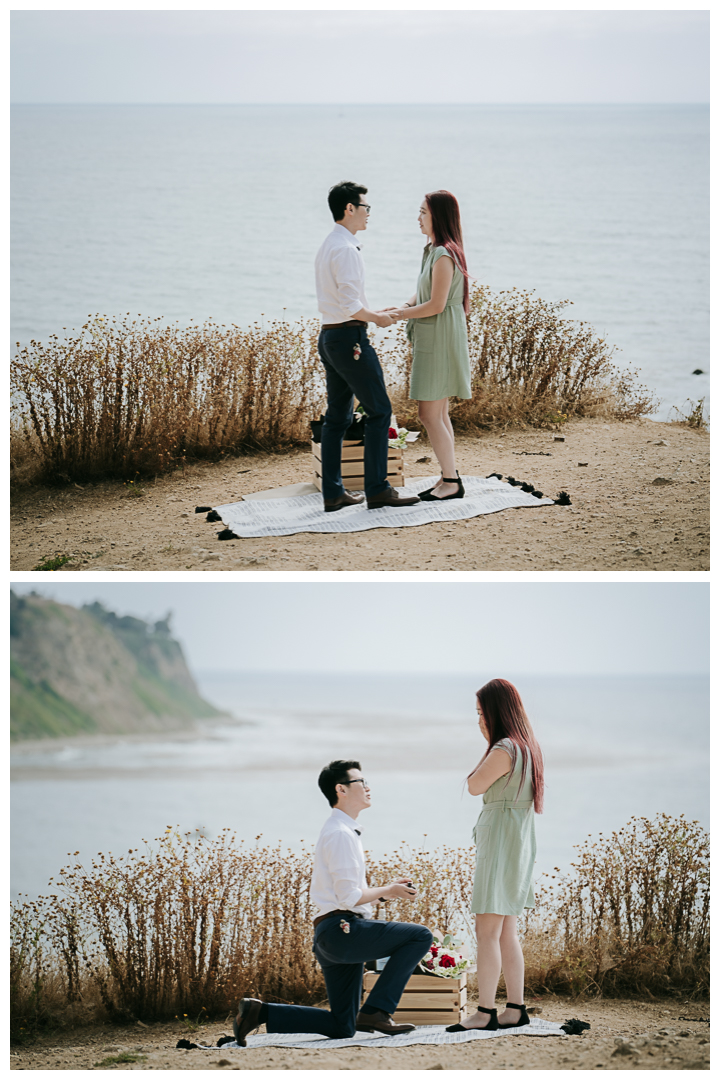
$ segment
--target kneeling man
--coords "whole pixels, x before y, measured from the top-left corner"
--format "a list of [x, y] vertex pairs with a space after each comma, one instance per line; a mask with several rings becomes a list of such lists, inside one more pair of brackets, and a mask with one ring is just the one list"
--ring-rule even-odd
[[[239, 1046], [245, 1046], [247, 1035], [265, 1022], [268, 1033], [318, 1033], [334, 1039], [352, 1037], [356, 1030], [393, 1035], [415, 1030], [412, 1024], [395, 1024], [391, 1018], [411, 974], [432, 943], [432, 932], [422, 925], [372, 920], [372, 906], [386, 899], [412, 899], [417, 894], [407, 877], [374, 889], [367, 886], [359, 813], [371, 805], [370, 790], [356, 761], [333, 761], [321, 771], [318, 783], [333, 809], [318, 838], [311, 883], [311, 898], [317, 909], [313, 949], [323, 973], [330, 1009], [268, 1003], [247, 997], [241, 1000], [233, 1029]], [[360, 1008], [365, 960], [390, 957], [365, 1004]]]

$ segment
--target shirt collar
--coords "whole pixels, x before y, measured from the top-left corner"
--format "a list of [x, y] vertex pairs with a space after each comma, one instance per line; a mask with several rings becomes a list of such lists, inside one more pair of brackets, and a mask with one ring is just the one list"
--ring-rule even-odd
[[331, 817], [334, 817], [350, 827], [360, 836], [363, 831], [363, 826], [361, 825], [355, 820], [337, 807], [332, 809]]
[[361, 250], [363, 245], [359, 243], [355, 235], [354, 235], [347, 229], [339, 223], [336, 223], [334, 227], [333, 232], [337, 233], [342, 236], [357, 249]]

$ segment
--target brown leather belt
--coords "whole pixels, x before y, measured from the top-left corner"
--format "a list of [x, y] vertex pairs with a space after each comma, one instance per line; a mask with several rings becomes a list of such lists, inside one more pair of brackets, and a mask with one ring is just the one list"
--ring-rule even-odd
[[323, 330], [347, 327], [359, 326], [367, 329], [368, 323], [363, 321], [353, 319], [343, 322], [335, 324], [323, 324], [321, 329]]
[[364, 917], [354, 912], [341, 909], [336, 909], [318, 917], [313, 920], [313, 927], [318, 927], [319, 923], [329, 918], [337, 915], [348, 916], [351, 918], [361, 918]]

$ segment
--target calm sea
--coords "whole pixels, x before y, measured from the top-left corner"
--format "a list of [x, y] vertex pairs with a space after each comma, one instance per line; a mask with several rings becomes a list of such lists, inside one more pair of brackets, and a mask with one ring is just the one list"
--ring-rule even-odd
[[415, 217], [424, 192], [438, 188], [451, 189], [460, 200], [470, 271], [495, 291], [516, 286], [551, 300], [571, 299], [573, 318], [585, 320], [619, 349], [617, 362], [639, 368], [644, 381], [664, 399], [658, 417], [667, 418], [670, 407], [706, 394], [708, 361], [709, 270], [708, 265], [708, 108], [699, 106], [22, 106], [12, 110], [12, 341], [46, 340], [50, 334], [80, 326], [90, 313], [160, 316], [186, 324], [211, 318], [225, 324], [316, 316], [312, 258], [332, 223], [324, 200], [329, 185], [350, 177], [368, 185], [372, 224], [363, 238], [369, 301], [377, 308], [406, 300], [414, 291], [422, 244]]
[[[335, 757], [358, 759], [371, 785], [373, 804], [363, 815], [365, 845], [378, 855], [395, 849], [468, 845], [481, 802], [463, 792], [463, 778], [480, 758], [484, 745], [477, 731], [474, 703], [477, 678], [461, 674], [455, 678], [405, 676], [391, 677], [207, 674], [199, 680], [205, 696], [234, 715], [235, 720], [211, 725], [195, 740], [172, 738], [91, 747], [70, 741], [62, 748], [13, 751], [11, 892], [38, 895], [75, 851], [86, 866], [98, 852], [122, 852], [161, 835], [169, 824], [215, 836], [228, 825], [250, 845], [257, 838], [297, 849], [303, 840], [312, 845], [329, 810], [315, 783], [320, 767]], [[546, 810], [537, 820], [538, 846], [537, 874], [571, 865], [574, 845], [622, 827], [632, 816], [681, 815], [709, 826], [708, 686], [702, 678], [539, 678], [507, 673], [520, 687], [546, 758]]]

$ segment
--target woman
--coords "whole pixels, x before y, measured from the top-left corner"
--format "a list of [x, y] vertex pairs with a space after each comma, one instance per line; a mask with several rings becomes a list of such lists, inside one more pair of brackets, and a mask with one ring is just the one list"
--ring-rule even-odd
[[[533, 814], [542, 812], [544, 786], [542, 755], [516, 688], [505, 679], [493, 679], [477, 692], [477, 708], [480, 730], [489, 745], [486, 753], [466, 781], [471, 795], [483, 795], [484, 806], [474, 830], [477, 853], [472, 908], [476, 922], [477, 948], [478, 1010], [462, 1024], [454, 1025], [447, 1031], [481, 1028], [494, 1029], [528, 1025], [529, 1019], [524, 1003], [524, 960], [517, 934], [517, 918], [525, 909], [534, 907], [533, 874], [536, 849]], [[507, 1006], [498, 1019], [495, 997], [501, 969], [505, 979]]]
[[429, 240], [424, 250], [416, 294], [405, 306], [388, 311], [394, 320], [409, 319], [407, 333], [413, 349], [410, 396], [418, 402], [419, 419], [426, 429], [434, 452], [441, 466], [441, 477], [433, 487], [421, 493], [420, 498], [425, 501], [464, 498], [464, 489], [456, 467], [454, 448], [454, 434], [449, 414], [449, 397], [472, 398], [466, 317], [469, 306], [468, 272], [464, 253], [458, 201], [450, 192], [440, 190], [426, 195], [419, 212], [420, 230]]

